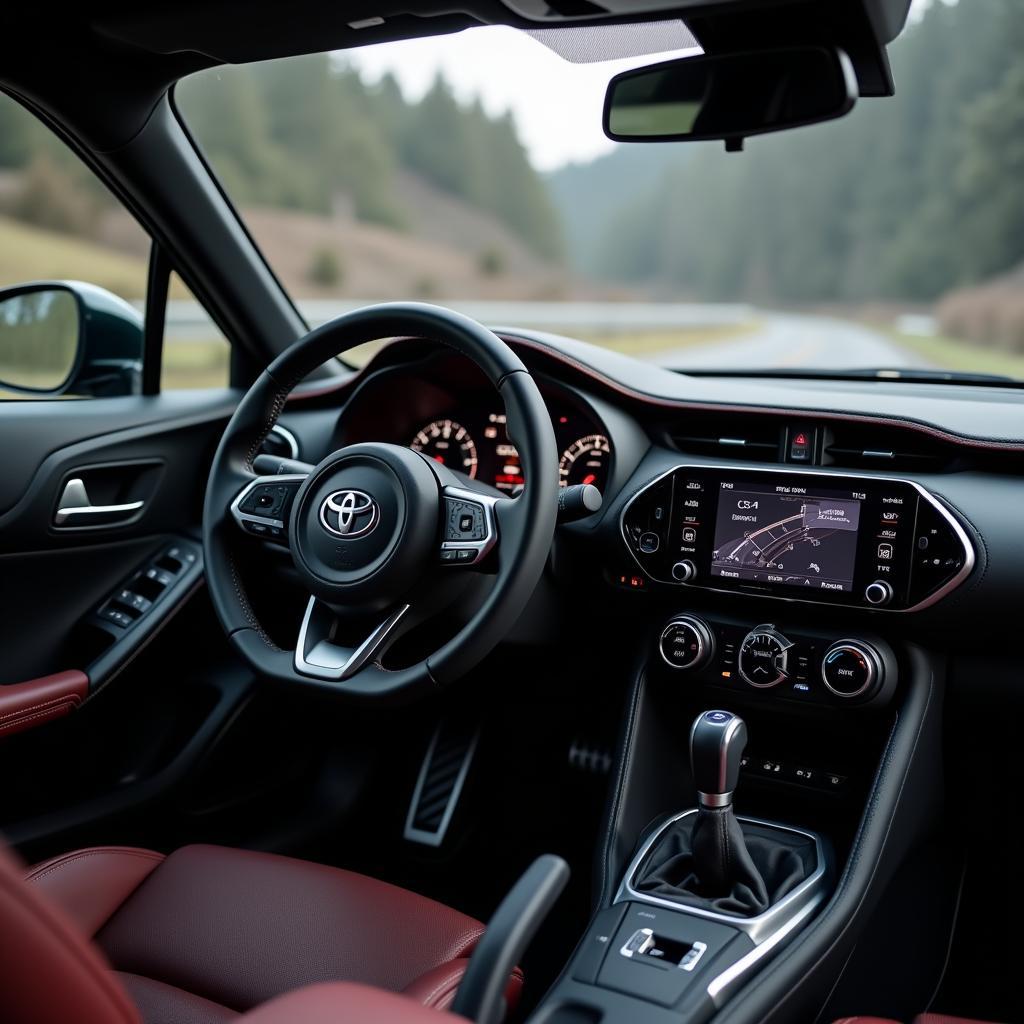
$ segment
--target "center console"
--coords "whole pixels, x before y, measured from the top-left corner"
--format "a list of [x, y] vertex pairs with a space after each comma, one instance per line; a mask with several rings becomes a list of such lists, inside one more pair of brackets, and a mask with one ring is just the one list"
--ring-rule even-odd
[[887, 477], [737, 465], [685, 464], [656, 449], [636, 474], [643, 481], [611, 509], [605, 577], [619, 596], [616, 613], [629, 618], [637, 654], [596, 867], [597, 910], [567, 969], [531, 1019], [541, 1024], [690, 1024], [815, 1019], [823, 1012], [888, 881], [939, 820], [942, 800], [941, 715], [943, 662], [913, 640], [913, 614], [950, 594], [971, 575], [977, 556], [963, 521], [942, 499], [915, 482]]
[[812, 831], [734, 814], [733, 807], [747, 741], [746, 723], [737, 715], [719, 708], [698, 713], [691, 729], [689, 747], [691, 776], [697, 788], [698, 806], [670, 816], [651, 829], [624, 872], [611, 906], [599, 913], [572, 966], [572, 979], [602, 992], [602, 1000], [617, 992], [672, 1011], [689, 1021], [706, 1020], [750, 974], [820, 908], [829, 896], [833, 881], [833, 858], [828, 842]]

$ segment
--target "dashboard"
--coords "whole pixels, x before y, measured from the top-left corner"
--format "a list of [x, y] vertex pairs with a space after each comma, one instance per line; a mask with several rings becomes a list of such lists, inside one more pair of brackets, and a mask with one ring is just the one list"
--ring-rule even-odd
[[[1024, 545], [1019, 544], [1020, 456], [1024, 451], [1024, 407], [1018, 390], [895, 382], [879, 383], [687, 376], [566, 339], [522, 331], [505, 335], [539, 384], [557, 440], [560, 484], [594, 483], [605, 498], [600, 511], [560, 526], [556, 538], [557, 582], [582, 605], [597, 599], [623, 601], [625, 612], [656, 602], [678, 609], [749, 607], [751, 615], [798, 609], [801, 615], [841, 617], [851, 630], [858, 617], [931, 625], [968, 622], [987, 629], [1003, 615], [1024, 576]], [[471, 361], [442, 348], [400, 339], [384, 348], [365, 369], [289, 402], [281, 422], [299, 439], [302, 459], [313, 463], [345, 445], [381, 440], [413, 449], [509, 496], [523, 484], [522, 467], [497, 393]]]

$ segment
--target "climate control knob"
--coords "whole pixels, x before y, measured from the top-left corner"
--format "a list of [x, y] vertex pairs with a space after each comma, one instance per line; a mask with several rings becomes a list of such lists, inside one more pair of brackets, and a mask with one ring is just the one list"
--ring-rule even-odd
[[740, 647], [737, 664], [740, 674], [745, 681], [754, 687], [767, 689], [784, 681], [788, 676], [788, 653], [793, 644], [780, 633], [770, 623], [756, 627], [745, 637]]
[[893, 599], [893, 588], [888, 582], [880, 580], [868, 584], [864, 592], [864, 596], [867, 602], [873, 605], [880, 606], [888, 604]]
[[683, 583], [687, 582], [695, 577], [696, 573], [696, 565], [692, 560], [684, 559], [673, 564], [671, 571], [673, 578], [677, 581]]
[[659, 641], [659, 648], [662, 659], [673, 669], [684, 670], [696, 670], [707, 664], [714, 656], [715, 642], [714, 634], [705, 622], [696, 616], [684, 614], [675, 617], [668, 622], [661, 634]]
[[822, 679], [828, 690], [836, 696], [847, 699], [858, 697], [870, 693], [882, 682], [884, 670], [882, 659], [873, 647], [863, 642], [854, 640], [840, 640], [830, 646], [824, 656], [821, 669]]

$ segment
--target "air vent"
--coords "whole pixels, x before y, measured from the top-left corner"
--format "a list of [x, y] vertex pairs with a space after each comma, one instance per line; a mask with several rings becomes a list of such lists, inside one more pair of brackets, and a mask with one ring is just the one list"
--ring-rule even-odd
[[783, 428], [782, 422], [773, 418], [736, 415], [695, 415], [686, 417], [685, 430], [670, 430], [669, 437], [673, 446], [681, 453], [723, 459], [775, 463], [780, 461], [780, 444]]
[[891, 471], [941, 471], [949, 468], [958, 454], [952, 447], [921, 432], [895, 427], [883, 427], [864, 424], [831, 424], [827, 429], [823, 464], [846, 468], [870, 468]]
[[440, 846], [453, 816], [477, 745], [478, 730], [464, 722], [446, 721], [439, 725], [428, 747], [420, 772], [407, 818], [404, 835], [406, 839], [431, 846]]

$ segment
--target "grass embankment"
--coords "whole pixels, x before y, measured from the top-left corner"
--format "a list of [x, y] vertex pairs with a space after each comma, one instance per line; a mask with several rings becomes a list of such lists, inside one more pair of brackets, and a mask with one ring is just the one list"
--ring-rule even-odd
[[146, 283], [146, 261], [76, 237], [42, 229], [0, 216], [0, 288], [38, 279], [67, 279], [88, 281], [128, 299], [144, 296]]
[[677, 329], [672, 330], [605, 333], [588, 331], [576, 332], [574, 336], [581, 340], [631, 356], [649, 356], [664, 351], [712, 346], [744, 337], [756, 331], [760, 325], [755, 321], [741, 323]]
[[[42, 229], [0, 216], [0, 288], [36, 279], [71, 279], [89, 281], [126, 298], [137, 298], [145, 294], [146, 261], [76, 237]], [[628, 355], [649, 356], [665, 351], [714, 345], [747, 335], [757, 328], [757, 323], [745, 323], [671, 330], [609, 333], [591, 331], [575, 332], [581, 339]], [[163, 388], [185, 388], [219, 386], [226, 382], [228, 350], [221, 339], [170, 340], [166, 346], [163, 379]], [[355, 365], [363, 365], [383, 343], [375, 341], [348, 354], [346, 358]], [[181, 287], [176, 281], [175, 294]]]
[[920, 356], [935, 367], [955, 372], [990, 374], [1006, 376], [1016, 379], [1024, 379], [1024, 354], [1016, 354], [970, 342], [942, 336], [926, 336], [909, 334], [890, 327], [886, 332], [898, 345]]

